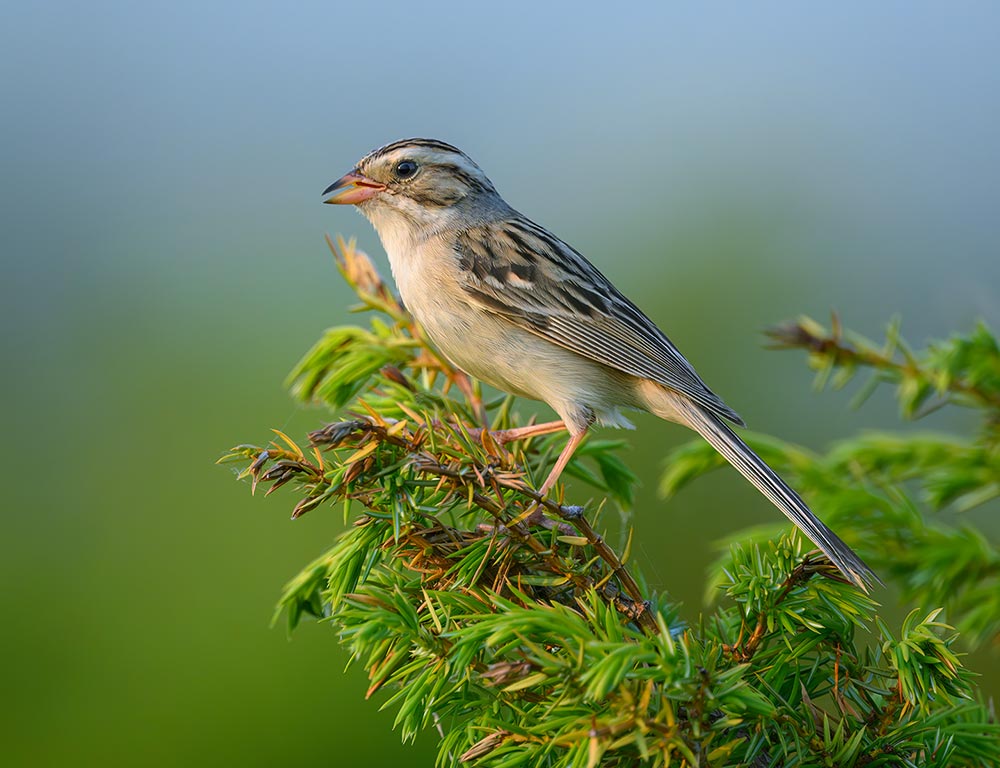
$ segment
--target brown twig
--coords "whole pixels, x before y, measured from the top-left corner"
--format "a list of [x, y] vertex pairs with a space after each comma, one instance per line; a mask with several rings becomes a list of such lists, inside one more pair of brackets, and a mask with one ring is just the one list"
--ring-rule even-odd
[[[764, 334], [773, 341], [772, 349], [804, 349], [812, 354], [830, 359], [834, 366], [856, 365], [890, 373], [901, 378], [916, 377], [933, 383], [935, 375], [921, 366], [920, 362], [900, 340], [895, 339], [893, 350], [900, 347], [904, 360], [896, 359], [894, 352], [888, 354], [872, 347], [851, 343], [845, 339], [838, 316], [834, 313], [830, 332], [825, 332], [820, 325], [809, 319], [790, 322], [767, 329]], [[946, 387], [948, 392], [966, 397], [993, 408], [1000, 408], [1000, 396], [962, 378], [949, 378]]]
[[[659, 629], [637, 584], [616, 554], [594, 530], [583, 514], [583, 508], [558, 505], [522, 484], [498, 479], [496, 483], [499, 487], [518, 492], [538, 505], [570, 522], [590, 544], [620, 582], [628, 594], [628, 598], [601, 590], [605, 597], [611, 599], [617, 610], [625, 614], [651, 635], [658, 633]], [[418, 458], [414, 463], [414, 467], [422, 472], [450, 479], [458, 486], [471, 489], [470, 500], [489, 514], [520, 543], [527, 546], [557, 572], [570, 577], [577, 586], [587, 588], [595, 586], [593, 579], [568, 572], [551, 553], [550, 549], [529, 533], [530, 529], [522, 522], [505, 518], [506, 509], [475, 489], [466, 474], [456, 468], [439, 463], [429, 458]]]

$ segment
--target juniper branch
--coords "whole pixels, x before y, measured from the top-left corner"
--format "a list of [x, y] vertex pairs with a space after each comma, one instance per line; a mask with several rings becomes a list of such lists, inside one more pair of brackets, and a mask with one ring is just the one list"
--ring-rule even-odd
[[[822, 455], [774, 438], [751, 437], [749, 442], [827, 517], [863, 557], [901, 586], [905, 599], [925, 613], [944, 605], [971, 646], [1000, 639], [1000, 547], [962, 518], [958, 524], [949, 524], [934, 514], [950, 507], [961, 513], [1000, 498], [1000, 344], [982, 323], [967, 336], [956, 336], [914, 352], [901, 338], [898, 322], [891, 323], [883, 349], [841, 329], [837, 321], [829, 331], [806, 317], [771, 334], [786, 346], [806, 348], [823, 384], [833, 371], [835, 385], [841, 385], [865, 368], [874, 369], [874, 381], [895, 383], [902, 415], [915, 418], [925, 412], [929, 396], [938, 391], [942, 403], [956, 403], [972, 409], [981, 421], [973, 436], [920, 433], [893, 434], [871, 433], [839, 441]], [[709, 447], [694, 442], [671, 454], [660, 488], [667, 497], [722, 462]]]
[[[530, 479], [545, 476], [554, 438], [537, 438], [506, 448], [490, 435], [519, 423], [512, 398], [484, 402], [477, 387], [436, 354], [364, 255], [342, 241], [330, 243], [345, 278], [375, 317], [368, 328], [332, 328], [295, 368], [288, 384], [299, 399], [322, 402], [343, 416], [310, 433], [304, 448], [282, 432], [267, 446], [239, 445], [221, 460], [238, 464], [251, 490], [289, 488], [297, 497], [292, 517], [337, 502], [358, 513], [354, 524], [322, 555], [287, 585], [279, 604], [293, 628], [307, 615], [324, 618], [370, 675], [367, 696], [385, 696], [406, 741], [429, 727], [440, 733], [439, 764], [574, 766], [873, 765], [973, 766], [1000, 762], [1000, 731], [988, 708], [976, 700], [970, 677], [952, 648], [957, 636], [932, 612], [910, 615], [896, 635], [876, 614], [877, 605], [805, 551], [798, 535], [732, 546], [717, 580], [724, 601], [698, 624], [686, 626], [669, 600], [643, 591], [641, 575], [603, 539], [597, 526], [606, 499], [589, 510], [538, 496]], [[567, 471], [623, 505], [630, 503], [635, 478], [616, 454], [618, 443], [592, 440], [581, 447]], [[820, 485], [843, 485], [857, 463], [817, 462], [816, 457], [773, 440], [768, 446]], [[688, 451], [673, 478], [683, 483], [712, 465], [708, 457]], [[577, 535], [530, 525], [525, 518], [538, 504]], [[955, 392], [966, 398], [989, 389], [988, 377], [967, 375]], [[988, 477], [989, 460], [983, 452], [975, 464], [979, 479]], [[923, 461], [951, 452], [925, 446]], [[869, 445], [871, 463], [887, 454]], [[978, 489], [969, 479], [950, 488]]]
[[885, 343], [880, 347], [859, 334], [844, 331], [838, 316], [834, 313], [829, 330], [807, 316], [772, 328], [765, 332], [776, 349], [804, 349], [810, 353], [810, 365], [819, 370], [817, 386], [823, 386], [832, 373], [836, 372], [835, 386], [844, 386], [859, 369], [870, 369], [874, 374], [855, 402], [859, 405], [881, 381], [897, 384], [897, 394], [905, 417], [916, 418], [928, 411], [920, 408], [936, 392], [946, 401], [1000, 412], [1000, 347], [989, 329], [982, 322], [970, 336], [953, 338], [947, 342], [932, 345], [922, 352], [914, 352], [901, 337], [899, 319], [889, 323]]

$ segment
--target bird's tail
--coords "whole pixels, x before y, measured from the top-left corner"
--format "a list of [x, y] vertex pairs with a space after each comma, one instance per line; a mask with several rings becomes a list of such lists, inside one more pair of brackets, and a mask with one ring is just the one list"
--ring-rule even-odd
[[869, 587], [882, 582], [859, 556], [814, 514], [800, 497], [718, 417], [706, 412], [685, 398], [675, 396], [672, 403], [675, 414], [681, 416], [679, 420], [696, 431], [792, 521], [834, 564], [846, 578], [867, 592]]

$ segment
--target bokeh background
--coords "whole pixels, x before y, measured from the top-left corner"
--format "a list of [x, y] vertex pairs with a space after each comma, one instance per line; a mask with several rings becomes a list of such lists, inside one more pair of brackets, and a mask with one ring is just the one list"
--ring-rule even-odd
[[[343, 523], [339, 512], [320, 509], [291, 524], [288, 498], [254, 499], [215, 458], [233, 443], [268, 440], [270, 426], [300, 435], [327, 415], [295, 406], [281, 389], [284, 375], [325, 327], [346, 321], [349, 301], [322, 238], [325, 232], [353, 235], [385, 265], [368, 223], [351, 211], [320, 206], [320, 192], [373, 146], [411, 135], [438, 137], [461, 146], [486, 169], [507, 199], [587, 254], [666, 329], [709, 381], [756, 428], [818, 448], [863, 428], [895, 427], [894, 403], [886, 395], [851, 413], [847, 394], [814, 394], [800, 355], [763, 351], [759, 329], [802, 312], [822, 317], [835, 307], [849, 326], [875, 336], [895, 312], [914, 343], [969, 327], [979, 317], [1000, 327], [1000, 11], [996, 3], [672, 4], [392, 3], [103, 3], [17, 3], [5, 8], [0, 30], [2, 312], [3, 508], [0, 524], [0, 761], [9, 765], [429, 765], [434, 737], [404, 751], [377, 701], [363, 702], [364, 683], [326, 626], [309, 624], [289, 638], [268, 624], [280, 585], [329, 543]], [[642, 417], [629, 459], [646, 483], [639, 504], [640, 562], [656, 587], [670, 591], [696, 620], [713, 543], [736, 526], [774, 520], [776, 513], [733, 473], [718, 473], [666, 506], [655, 498], [664, 449], [688, 437], [675, 427]], [[1000, 690], [996, 653], [978, 652], [968, 660], [994, 695]], [[952, 411], [923, 426], [959, 430], [969, 424]], [[996, 509], [972, 518], [996, 536]]]

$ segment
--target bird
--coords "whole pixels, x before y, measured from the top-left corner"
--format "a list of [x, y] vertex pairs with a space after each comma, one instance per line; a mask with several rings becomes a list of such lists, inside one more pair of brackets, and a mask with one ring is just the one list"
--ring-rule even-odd
[[592, 425], [632, 428], [622, 410], [643, 410], [696, 431], [778, 508], [827, 556], [847, 580], [864, 590], [880, 582], [877, 576], [731, 428], [747, 426], [739, 415], [712, 392], [669, 338], [576, 249], [508, 205], [482, 169], [467, 154], [446, 142], [412, 137], [373, 150], [323, 192], [323, 203], [355, 206], [371, 223], [381, 240], [403, 303], [438, 350], [460, 370], [500, 390], [548, 404], [560, 419], [507, 431], [506, 440], [567, 430], [569, 439], [537, 493], [544, 498], [550, 491]]

